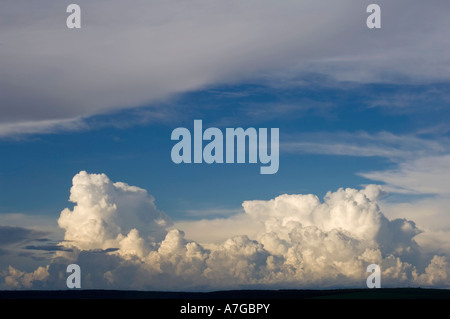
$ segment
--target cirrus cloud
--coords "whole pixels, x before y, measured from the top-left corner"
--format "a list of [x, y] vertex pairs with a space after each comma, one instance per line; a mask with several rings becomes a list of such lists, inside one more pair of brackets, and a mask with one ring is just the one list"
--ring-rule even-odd
[[[416, 83], [449, 81], [448, 53], [450, 44], [446, 35], [450, 25], [446, 14], [449, 3], [444, 0], [437, 0], [430, 5], [421, 1], [378, 1], [383, 9], [383, 28], [375, 31], [367, 29], [365, 23], [367, 3], [355, 0], [333, 1], [245, 1], [163, 1], [136, 1], [131, 5], [122, 1], [95, 2], [80, 0], [76, 3], [82, 7], [82, 29], [70, 30], [65, 26], [66, 4], [45, 0], [38, 2], [9, 0], [0, 2], [0, 43], [2, 57], [0, 87], [0, 136], [90, 128], [84, 119], [99, 114], [105, 114], [119, 110], [155, 104], [177, 94], [225, 83], [240, 83], [247, 80], [292, 83], [309, 74], [321, 74], [339, 81], [349, 81], [361, 83], [411, 82]], [[416, 21], [434, 21], [426, 27]]]

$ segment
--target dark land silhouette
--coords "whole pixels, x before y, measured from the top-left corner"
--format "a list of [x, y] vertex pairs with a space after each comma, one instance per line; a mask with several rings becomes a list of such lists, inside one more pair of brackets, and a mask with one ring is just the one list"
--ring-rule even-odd
[[143, 299], [166, 300], [263, 300], [288, 300], [311, 299], [450, 299], [450, 289], [397, 288], [380, 288], [378, 289], [340, 289], [318, 290], [234, 290], [203, 292], [177, 292], [155, 291], [113, 290], [86, 290], [82, 289], [64, 290], [16, 290], [0, 291], [0, 299], [113, 299]]

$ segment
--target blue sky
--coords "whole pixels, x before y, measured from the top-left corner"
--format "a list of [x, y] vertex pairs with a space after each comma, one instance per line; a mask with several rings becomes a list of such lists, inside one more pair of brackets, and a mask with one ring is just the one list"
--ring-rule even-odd
[[[209, 208], [238, 209], [244, 200], [271, 198], [284, 193], [313, 193], [321, 196], [340, 187], [355, 187], [372, 182], [357, 174], [396, 166], [385, 155], [317, 154], [299, 149], [294, 151], [282, 143], [291, 142], [310, 142], [310, 137], [325, 134], [347, 134], [347, 140], [343, 143], [356, 144], [350, 138], [363, 133], [371, 135], [383, 132], [432, 140], [436, 136], [443, 139], [447, 134], [416, 134], [420, 130], [447, 124], [445, 116], [448, 112], [443, 106], [442, 96], [447, 94], [445, 85], [406, 86], [396, 85], [349, 85], [350, 87], [323, 87], [317, 84], [288, 88], [276, 88], [265, 85], [248, 84], [211, 88], [185, 94], [171, 100], [165, 107], [171, 109], [171, 115], [157, 124], [153, 118], [139, 122], [139, 114], [152, 110], [152, 106], [95, 117], [87, 120], [89, 128], [74, 131], [9, 138], [2, 141], [2, 170], [1, 191], [4, 195], [1, 206], [4, 213], [16, 212], [33, 213], [57, 216], [67, 203], [72, 177], [82, 169], [92, 173], [105, 173], [114, 180], [127, 182], [148, 190], [156, 197], [158, 206], [174, 218], [188, 217], [183, 210], [203, 210]], [[169, 154], [175, 142], [170, 140], [170, 133], [177, 127], [185, 127], [193, 131], [193, 119], [202, 119], [204, 128], [216, 126], [223, 130], [227, 127], [280, 127], [280, 170], [273, 176], [260, 174], [258, 164], [173, 164]], [[425, 94], [426, 106], [419, 101], [417, 106], [407, 106], [408, 110], [396, 110], [383, 105], [373, 105], [379, 100], [390, 100], [392, 95]], [[437, 111], [422, 112], [424, 108]]]
[[[66, 3], [0, 2], [0, 222], [0, 237], [17, 231], [17, 240], [0, 245], [0, 273], [10, 265], [29, 271], [55, 263], [53, 257], [64, 251], [119, 251], [99, 260], [99, 276], [109, 282], [96, 283], [102, 287], [121, 280], [109, 266], [113, 259], [120, 265], [131, 254], [146, 264], [157, 254], [152, 248], [181, 245], [189, 252], [190, 239], [205, 246], [199, 250], [203, 267], [214, 267], [217, 250], [233, 247], [253, 247], [259, 253], [286, 261], [279, 271], [284, 274], [292, 257], [287, 252], [298, 248], [296, 240], [313, 225], [329, 239], [342, 230], [335, 242], [348, 235], [355, 243], [351, 265], [374, 257], [364, 249], [378, 249], [387, 268], [397, 256], [413, 278], [409, 262], [423, 274], [412, 282], [424, 285], [443, 286], [431, 278], [437, 264], [447, 272], [438, 278], [450, 278], [450, 215], [447, 208], [450, 201], [450, 85], [448, 1], [436, 0], [431, 6], [421, 1], [378, 1], [382, 10], [382, 29], [367, 29], [366, 22], [368, 1], [259, 1], [164, 1], [138, 1], [133, 7], [120, 0], [105, 3], [80, 0], [83, 28], [76, 30], [66, 28]], [[179, 126], [192, 131], [195, 119], [203, 120], [203, 128], [280, 128], [278, 173], [261, 176], [259, 164], [173, 164], [171, 132]], [[168, 236], [159, 238], [139, 237], [148, 230], [136, 224], [137, 234], [127, 222], [108, 221], [117, 228], [92, 231], [106, 234], [102, 242], [76, 230], [90, 227], [90, 218], [106, 225], [108, 208], [140, 219], [143, 207], [173, 228], [161, 230], [158, 222], [148, 225]], [[344, 208], [352, 218], [353, 205], [386, 223], [353, 224], [365, 218], [343, 219], [332, 215]], [[383, 230], [399, 241], [395, 251], [378, 236], [365, 238], [360, 229]], [[28, 285], [22, 272], [9, 271], [4, 282], [20, 287]], [[340, 286], [320, 276], [307, 287]], [[55, 275], [39, 269], [37, 282]], [[312, 194], [327, 204], [322, 205], [298, 194]], [[111, 182], [123, 182], [147, 191], [145, 196], [141, 191]], [[145, 284], [161, 283], [150, 274]], [[315, 218], [298, 217], [310, 209]], [[291, 203], [299, 210], [286, 217]], [[99, 210], [93, 199], [109, 204]], [[35, 250], [38, 241], [53, 243]], [[164, 260], [166, 250], [158, 249], [159, 260]], [[199, 268], [201, 280], [206, 280], [204, 268]], [[356, 269], [349, 282], [362, 275]], [[290, 230], [292, 220], [303, 223]], [[76, 262], [81, 255], [63, 257]], [[285, 287], [290, 278], [283, 278], [280, 285]], [[406, 283], [393, 277], [393, 285]], [[311, 263], [314, 274], [321, 268]], [[177, 276], [175, 282], [189, 286]], [[325, 254], [312, 246], [318, 256]]]

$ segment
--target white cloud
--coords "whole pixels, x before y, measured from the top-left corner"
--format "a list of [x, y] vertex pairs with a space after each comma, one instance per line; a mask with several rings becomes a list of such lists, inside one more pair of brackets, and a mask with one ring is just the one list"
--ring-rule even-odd
[[[359, 175], [377, 183], [382, 183], [385, 190], [391, 193], [397, 193], [417, 195], [437, 195], [445, 199], [449, 196], [450, 182], [450, 146], [448, 138], [444, 137], [426, 138], [410, 134], [406, 135], [400, 135], [387, 132], [381, 132], [370, 134], [363, 131], [358, 132], [314, 133], [298, 135], [285, 142], [280, 145], [282, 152], [368, 157], [378, 157], [388, 159], [396, 167], [377, 171], [360, 172]], [[441, 201], [435, 198], [425, 204], [425, 206], [434, 206]], [[450, 224], [445, 222], [446, 226]]]
[[[0, 69], [1, 113], [0, 134], [7, 135], [79, 128], [83, 126], [83, 118], [120, 109], [146, 105], [175, 94], [223, 83], [235, 83], [250, 79], [283, 79], [308, 73], [321, 73], [340, 80], [362, 82], [415, 82], [448, 81], [450, 72], [447, 54], [450, 44], [445, 32], [450, 28], [446, 13], [449, 5], [446, 0], [435, 0], [433, 7], [421, 1], [378, 1], [383, 9], [383, 28], [374, 32], [365, 26], [366, 8], [367, 4], [357, 0], [331, 1], [265, 1], [204, 1], [194, 0], [184, 3], [177, 1], [136, 1], [132, 5], [116, 0], [107, 3], [78, 0], [82, 10], [82, 29], [70, 30], [65, 27], [66, 5], [48, 0], [36, 2], [7, 0], [0, 3], [2, 63]], [[434, 21], [427, 28], [416, 21]]]
[[383, 157], [395, 162], [400, 162], [408, 159], [413, 158], [435, 155], [447, 154], [450, 146], [448, 139], [442, 138], [428, 139], [409, 134], [400, 135], [385, 131], [370, 134], [364, 131], [358, 131], [356, 132], [324, 132], [300, 134], [286, 138], [284, 143], [280, 145], [282, 151], [300, 153], [350, 156], [367, 157]]
[[74, 246], [80, 249], [104, 249], [122, 247], [129, 247], [131, 243], [138, 244], [137, 251], [141, 252], [139, 234], [149, 241], [159, 241], [165, 236], [165, 228], [171, 225], [169, 217], [157, 209], [154, 203], [154, 198], [143, 189], [120, 182], [112, 183], [105, 174], [89, 174], [83, 171], [73, 177], [73, 184], [71, 191], [70, 200], [77, 205], [71, 210], [66, 208], [61, 213], [58, 223], [61, 228], [65, 229], [65, 245]]
[[82, 119], [76, 118], [74, 119], [60, 119], [29, 121], [24, 121], [17, 123], [6, 123], [0, 125], [0, 137], [11, 136], [15, 136], [23, 134], [50, 133], [56, 131], [77, 131], [89, 128], [83, 121]]
[[450, 266], [449, 262], [446, 257], [440, 256], [434, 256], [430, 263], [423, 274], [419, 275], [418, 282], [424, 285], [431, 286], [436, 283], [443, 282], [450, 282]]
[[49, 266], [43, 267], [38, 267], [35, 271], [28, 273], [23, 272], [18, 270], [11, 266], [9, 268], [4, 278], [6, 286], [12, 288], [31, 288], [35, 282], [39, 283], [45, 280], [49, 275], [48, 270]]
[[[314, 195], [282, 195], [270, 200], [247, 201], [243, 203], [244, 212], [226, 219], [191, 222], [189, 231], [203, 231], [201, 238], [208, 243], [208, 235], [215, 242], [208, 245], [191, 240], [190, 234], [169, 226], [168, 218], [154, 206], [153, 199], [145, 190], [122, 183], [113, 183], [103, 174], [90, 174], [82, 171], [74, 177], [71, 198], [76, 204], [73, 210], [62, 210], [59, 224], [66, 230], [64, 245], [72, 251], [57, 251], [49, 265], [28, 273], [19, 270], [12, 266], [2, 272], [2, 288], [37, 288], [60, 289], [65, 287], [65, 268], [70, 263], [78, 263], [82, 270], [82, 287], [89, 288], [173, 290], [204, 290], [258, 287], [285, 288], [365, 287], [366, 266], [373, 263], [379, 264], [382, 270], [383, 287], [416, 286], [448, 287], [449, 269], [449, 253], [440, 250], [429, 239], [424, 250], [416, 241], [421, 232], [414, 222], [403, 218], [387, 219], [381, 211], [378, 203], [383, 192], [380, 186], [370, 185], [361, 190], [343, 189], [328, 193], [322, 202]], [[231, 237], [220, 241], [219, 237], [232, 233], [232, 224], [237, 228]], [[227, 230], [223, 234], [214, 237], [222, 223]], [[245, 233], [245, 227], [249, 227], [249, 233]]]
[[406, 160], [398, 165], [397, 169], [362, 173], [359, 175], [378, 182], [384, 182], [388, 190], [401, 193], [424, 194], [434, 194], [449, 195], [450, 185], [450, 154], [436, 156], [427, 156]]

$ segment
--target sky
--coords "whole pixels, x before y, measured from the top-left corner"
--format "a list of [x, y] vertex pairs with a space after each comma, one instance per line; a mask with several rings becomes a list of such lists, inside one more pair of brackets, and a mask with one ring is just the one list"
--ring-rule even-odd
[[[75, 2], [81, 7], [81, 29], [68, 29], [66, 23], [68, 2], [4, 0], [0, 4], [0, 289], [66, 289], [67, 264], [80, 264], [82, 289], [197, 290], [256, 288], [323, 288], [366, 287], [367, 265], [380, 264], [383, 287], [419, 287], [450, 288], [450, 59], [450, 22], [446, 13], [450, 8], [448, 0], [419, 1], [413, 0], [377, 1], [381, 9], [381, 29], [368, 29], [366, 22], [368, 1], [351, 0], [257, 1], [135, 1], [131, 4], [121, 0]], [[174, 163], [170, 154], [177, 141], [170, 139], [174, 129], [182, 127], [194, 134], [194, 120], [202, 120], [203, 129], [217, 128], [225, 134], [227, 128], [279, 128], [279, 170], [274, 174], [260, 174], [261, 163]]]

